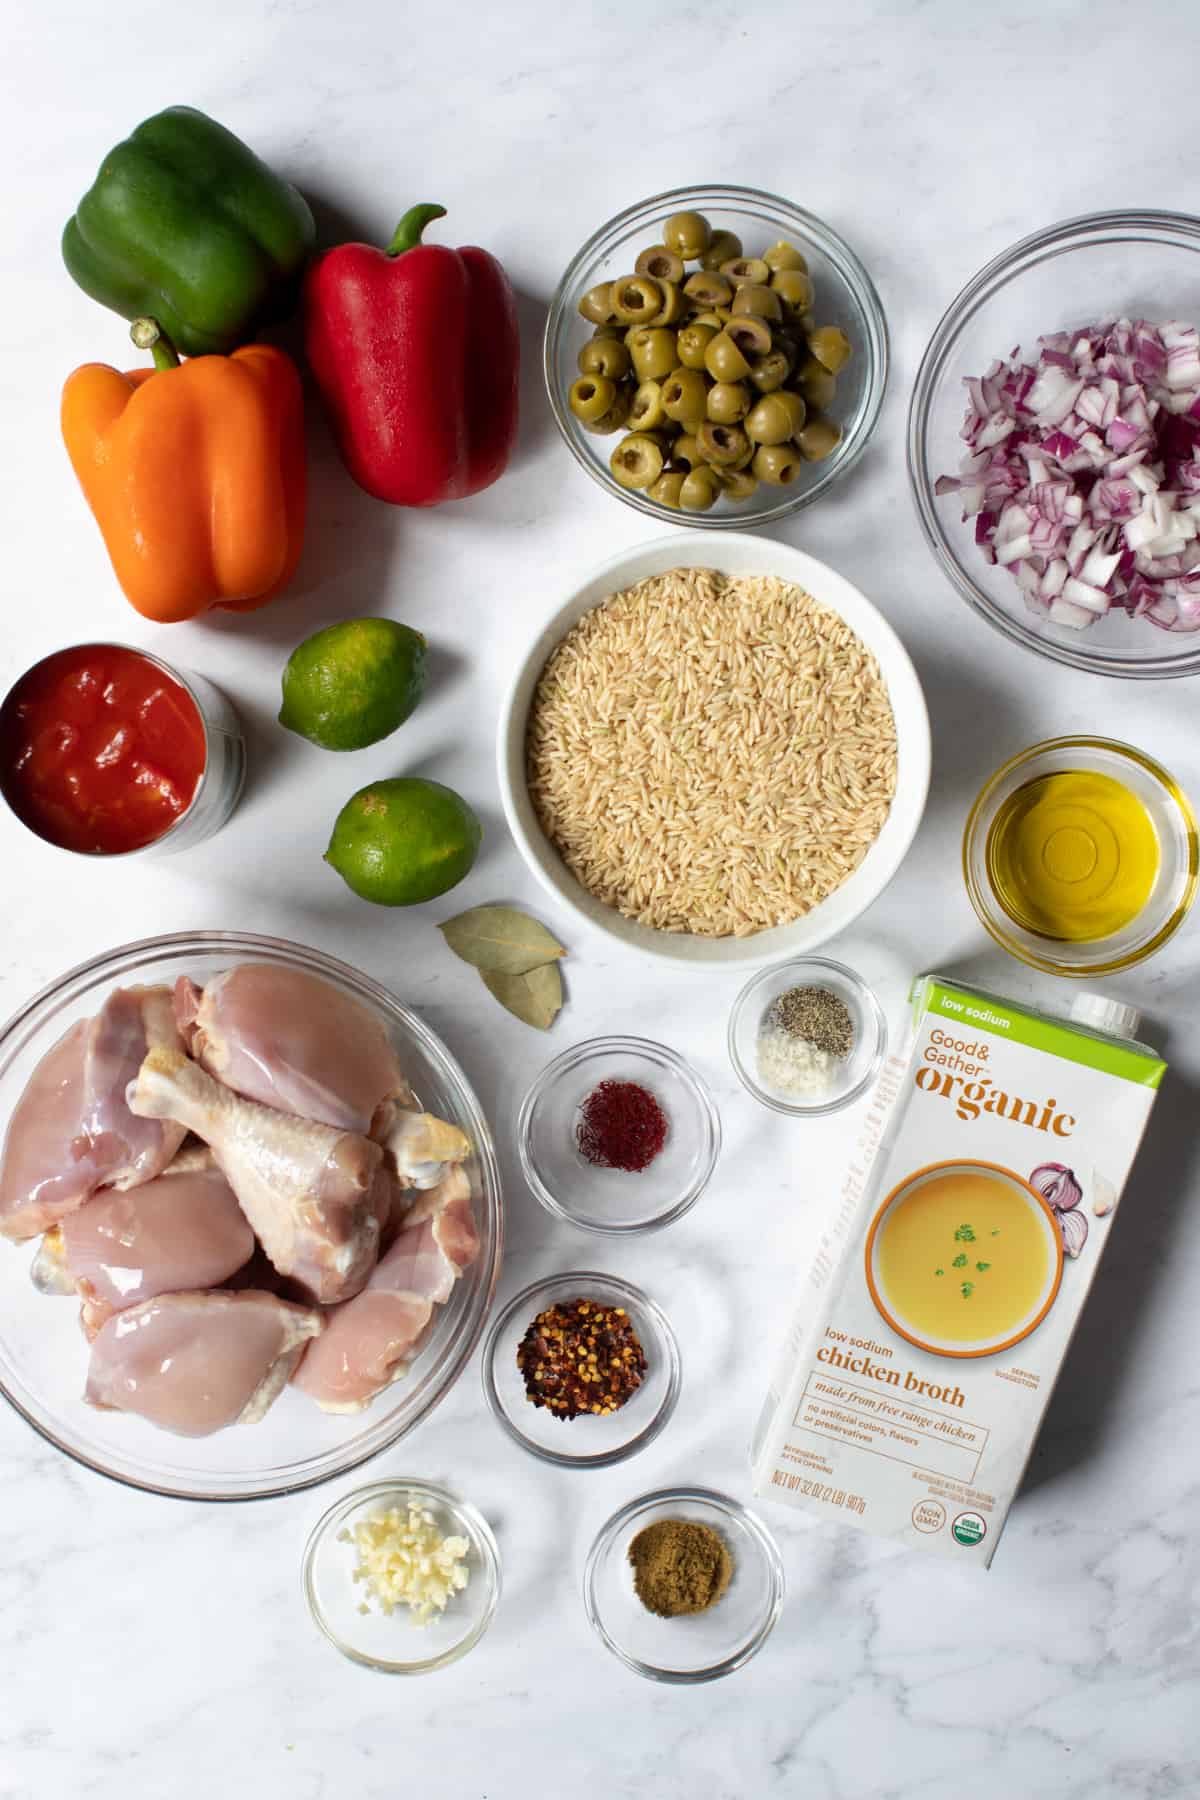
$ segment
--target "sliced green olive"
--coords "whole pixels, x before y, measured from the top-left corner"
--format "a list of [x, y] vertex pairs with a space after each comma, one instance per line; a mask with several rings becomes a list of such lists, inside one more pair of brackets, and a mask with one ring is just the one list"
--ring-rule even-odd
[[629, 489], [648, 489], [663, 472], [664, 458], [661, 447], [650, 434], [634, 433], [624, 438], [614, 450], [610, 459], [610, 467], [618, 484]]
[[702, 256], [709, 246], [712, 234], [709, 222], [700, 213], [693, 211], [684, 211], [670, 216], [663, 228], [663, 241], [666, 248], [685, 260], [694, 260]]
[[732, 305], [734, 316], [753, 315], [771, 322], [782, 321], [783, 309], [781, 298], [768, 286], [745, 281], [736, 288]]
[[767, 320], [751, 313], [735, 314], [730, 317], [726, 328], [727, 334], [747, 358], [751, 359], [768, 353], [774, 346], [773, 332]]
[[597, 324], [609, 323], [614, 317], [612, 302], [612, 283], [606, 282], [594, 286], [583, 295], [578, 304], [578, 311], [585, 319]]
[[647, 324], [656, 326], [675, 324], [683, 318], [689, 309], [688, 303], [681, 289], [673, 282], [659, 280], [658, 285], [662, 295], [662, 305], [659, 311]]
[[696, 438], [692, 433], [683, 432], [675, 439], [671, 447], [671, 458], [673, 462], [687, 465], [689, 468], [703, 465], [704, 459]]
[[698, 368], [682, 366], [675, 369], [662, 384], [662, 399], [666, 416], [686, 427], [699, 424], [707, 416], [706, 407], [709, 385], [703, 373]]
[[851, 346], [846, 334], [836, 326], [823, 326], [809, 333], [808, 344], [812, 356], [830, 373], [836, 375], [851, 357]]
[[608, 435], [623, 428], [627, 422], [631, 404], [632, 394], [628, 384], [618, 387], [615, 400], [610, 408], [601, 416], [593, 420], [583, 421], [585, 430], [594, 435]]
[[750, 367], [749, 360], [723, 329], [707, 345], [705, 353], [705, 368], [715, 381], [740, 381], [749, 374]]
[[662, 387], [657, 380], [642, 381], [634, 393], [629, 412], [629, 424], [632, 431], [641, 432], [652, 430], [665, 422], [667, 416], [664, 409]]
[[771, 272], [766, 262], [760, 258], [739, 256], [721, 265], [721, 270], [736, 286], [745, 283], [768, 285]]
[[749, 447], [749, 440], [746, 433], [736, 425], [715, 423], [707, 421], [698, 428], [696, 435], [698, 445], [705, 462], [716, 465], [736, 465]]
[[738, 258], [742, 255], [742, 242], [735, 233], [725, 230], [718, 230], [712, 234], [709, 245], [700, 258], [700, 268], [707, 270], [719, 270], [725, 262]]
[[774, 445], [794, 439], [805, 423], [807, 412], [805, 402], [800, 395], [784, 390], [780, 390], [763, 396], [745, 419], [745, 428], [749, 436], [758, 444]]
[[613, 282], [611, 289], [612, 312], [618, 320], [630, 324], [645, 323], [661, 310], [663, 302], [662, 292], [655, 280], [645, 275], [635, 275]]
[[698, 370], [703, 369], [707, 346], [717, 334], [718, 326], [692, 321], [680, 330], [677, 337], [677, 352], [680, 363], [685, 368]]
[[577, 359], [580, 372], [584, 375], [600, 375], [616, 382], [629, 373], [631, 362], [629, 350], [619, 338], [597, 335], [581, 347]]
[[715, 471], [711, 468], [701, 465], [691, 469], [685, 477], [680, 490], [680, 505], [684, 510], [703, 511], [710, 509], [717, 499], [721, 490]]
[[754, 455], [751, 466], [754, 474], [759, 480], [775, 486], [789, 486], [797, 479], [803, 467], [803, 459], [798, 449], [790, 444], [761, 445]]
[[841, 428], [834, 422], [822, 416], [811, 416], [798, 436], [797, 442], [801, 452], [807, 461], [822, 461], [835, 449], [842, 436]]
[[708, 420], [720, 424], [735, 424], [745, 418], [751, 403], [749, 391], [742, 382], [716, 382], [708, 390], [706, 408]]
[[808, 265], [805, 256], [790, 242], [781, 239], [764, 251], [763, 258], [771, 271], [797, 270], [803, 272], [807, 270]]
[[730, 305], [734, 292], [733, 285], [725, 276], [717, 272], [697, 271], [685, 280], [683, 291], [696, 308], [700, 310]]
[[605, 414], [615, 402], [618, 390], [615, 381], [601, 375], [582, 375], [572, 384], [568, 393], [568, 400], [571, 410], [577, 418], [585, 422], [597, 420]]
[[836, 390], [836, 378], [814, 357], [808, 356], [799, 364], [795, 377], [795, 383], [811, 409], [822, 410], [832, 404]]
[[721, 467], [715, 469], [722, 493], [733, 502], [741, 502], [751, 497], [757, 490], [758, 480], [749, 469], [742, 469]]
[[682, 258], [662, 245], [654, 245], [641, 252], [634, 263], [636, 273], [650, 276], [660, 282], [682, 283], [684, 276], [684, 264]]
[[785, 350], [778, 345], [763, 356], [752, 359], [750, 369], [750, 378], [756, 388], [763, 393], [771, 392], [783, 386], [791, 370], [791, 362]]
[[687, 477], [684, 471], [664, 471], [648, 490], [648, 498], [673, 509], [678, 509], [681, 505], [681, 492]]
[[635, 331], [629, 343], [634, 370], [639, 381], [660, 380], [670, 373], [678, 364], [676, 334], [667, 328], [647, 327]]
[[777, 294], [786, 314], [792, 317], [803, 317], [807, 315], [813, 299], [813, 286], [810, 278], [805, 271], [797, 269], [781, 269], [772, 275], [770, 286], [772, 292]]

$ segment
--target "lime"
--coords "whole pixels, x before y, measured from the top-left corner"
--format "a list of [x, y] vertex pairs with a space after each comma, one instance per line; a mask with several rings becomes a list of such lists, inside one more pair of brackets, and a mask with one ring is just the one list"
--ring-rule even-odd
[[471, 870], [482, 840], [482, 826], [473, 811], [453, 789], [429, 780], [414, 777], [380, 780], [361, 789], [341, 808], [324, 858], [359, 897], [379, 904], [402, 907], [434, 899], [456, 885]]
[[338, 751], [362, 749], [388, 736], [408, 718], [423, 695], [426, 643], [422, 634], [390, 619], [367, 617], [335, 623], [308, 637], [294, 650], [285, 667], [282, 680], [283, 700], [278, 722], [323, 748]]

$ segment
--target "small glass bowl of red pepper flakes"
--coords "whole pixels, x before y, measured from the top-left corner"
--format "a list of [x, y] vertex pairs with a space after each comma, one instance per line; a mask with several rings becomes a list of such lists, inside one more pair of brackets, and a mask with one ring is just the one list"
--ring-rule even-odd
[[610, 1037], [585, 1041], [548, 1063], [527, 1094], [518, 1116], [517, 1144], [526, 1181], [542, 1205], [557, 1217], [596, 1233], [627, 1234], [659, 1229], [681, 1217], [696, 1202], [711, 1178], [722, 1143], [719, 1114], [705, 1081], [680, 1055], [665, 1046], [636, 1037]]
[[0, 705], [0, 792], [17, 819], [42, 840], [77, 854], [106, 858], [172, 852], [204, 840], [224, 824], [239, 797], [245, 770], [244, 742], [237, 718], [225, 697], [203, 677], [174, 670], [150, 653], [120, 644], [100, 642], [73, 646], [47, 656], [22, 675]]
[[[611, 1275], [587, 1271], [563, 1273], [529, 1285], [511, 1300], [492, 1325], [482, 1353], [482, 1379], [486, 1399], [499, 1424], [511, 1438], [537, 1458], [563, 1466], [602, 1467], [623, 1460], [641, 1450], [660, 1433], [673, 1412], [680, 1390], [681, 1364], [676, 1336], [663, 1310], [636, 1286]], [[613, 1383], [621, 1403], [606, 1411], [555, 1411], [530, 1395], [529, 1332], [545, 1316], [574, 1319], [581, 1304], [597, 1309], [602, 1319], [614, 1322], [621, 1345], [638, 1347], [636, 1384], [623, 1375]], [[595, 1392], [609, 1392], [598, 1372]]]

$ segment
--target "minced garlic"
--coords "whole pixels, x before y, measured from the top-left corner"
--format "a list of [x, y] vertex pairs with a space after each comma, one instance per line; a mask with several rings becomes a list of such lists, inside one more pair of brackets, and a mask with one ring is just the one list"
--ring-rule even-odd
[[[409, 1606], [414, 1625], [427, 1626], [436, 1613], [444, 1611], [451, 1597], [466, 1588], [470, 1574], [464, 1563], [471, 1546], [464, 1535], [440, 1535], [432, 1512], [411, 1498], [405, 1511], [399, 1505], [339, 1533], [339, 1541], [353, 1544], [359, 1555], [352, 1579], [365, 1583], [368, 1592], [387, 1616], [399, 1605]], [[359, 1613], [370, 1613], [366, 1601], [359, 1605]]]

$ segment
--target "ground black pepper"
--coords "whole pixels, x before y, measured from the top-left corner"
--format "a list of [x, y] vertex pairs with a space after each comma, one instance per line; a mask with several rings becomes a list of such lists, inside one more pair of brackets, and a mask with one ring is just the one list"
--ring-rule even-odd
[[805, 1040], [818, 1049], [840, 1060], [848, 1055], [854, 1044], [854, 1028], [851, 1014], [840, 996], [828, 989], [814, 986], [790, 988], [777, 997], [768, 1011], [767, 1023], [776, 1025], [789, 1036]]
[[646, 1357], [626, 1310], [583, 1297], [547, 1308], [530, 1323], [515, 1354], [530, 1402], [567, 1420], [584, 1414], [607, 1415], [618, 1411], [639, 1388], [647, 1369]]

